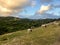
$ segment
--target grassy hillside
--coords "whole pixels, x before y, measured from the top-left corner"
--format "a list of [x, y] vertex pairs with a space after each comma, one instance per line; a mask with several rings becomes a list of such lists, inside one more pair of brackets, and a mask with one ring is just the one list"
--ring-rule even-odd
[[[32, 32], [28, 33], [27, 30], [24, 30], [15, 32], [2, 35], [0, 35], [0, 45], [60, 45], [60, 26], [58, 25], [53, 25], [51, 24], [46, 27], [42, 27], [34, 28]], [[60, 23], [60, 22], [59, 21], [59, 23]]]
[[9, 33], [21, 30], [25, 30], [29, 28], [34, 27], [34, 28], [39, 27], [43, 24], [55, 21], [58, 21], [60, 19], [40, 19], [36, 20], [35, 18], [35, 20], [29, 19], [23, 19], [15, 17], [0, 17], [0, 35], [2, 35], [6, 33]]

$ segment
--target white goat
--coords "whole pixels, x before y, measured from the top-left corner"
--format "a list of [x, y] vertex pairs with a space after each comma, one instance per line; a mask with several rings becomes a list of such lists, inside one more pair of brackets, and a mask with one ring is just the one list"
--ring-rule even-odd
[[44, 24], [43, 23], [42, 27], [46, 27], [48, 25]]
[[32, 29], [27, 29], [28, 32], [32, 32]]

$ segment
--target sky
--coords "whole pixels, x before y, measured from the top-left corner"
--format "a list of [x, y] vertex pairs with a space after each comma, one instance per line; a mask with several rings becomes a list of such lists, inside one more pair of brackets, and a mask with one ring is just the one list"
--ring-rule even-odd
[[6, 17], [7, 16], [12, 16], [17, 17], [24, 18], [37, 19], [45, 18], [43, 19], [48, 18], [60, 18], [60, 0], [0, 0], [0, 16]]

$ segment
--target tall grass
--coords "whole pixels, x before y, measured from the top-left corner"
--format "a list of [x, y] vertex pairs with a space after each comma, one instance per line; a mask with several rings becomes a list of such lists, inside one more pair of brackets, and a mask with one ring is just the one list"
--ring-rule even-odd
[[55, 42], [59, 40], [60, 34], [60, 26], [52, 25], [47, 26], [46, 28], [44, 27], [40, 27], [33, 29], [33, 31], [29, 33], [27, 33], [27, 30], [24, 30], [15, 32], [2, 35], [0, 35], [0, 45], [51, 45]]

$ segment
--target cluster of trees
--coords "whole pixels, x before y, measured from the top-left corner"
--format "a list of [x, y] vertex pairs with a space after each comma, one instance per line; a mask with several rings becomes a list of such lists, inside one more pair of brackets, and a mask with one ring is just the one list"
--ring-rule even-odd
[[60, 20], [60, 19], [41, 19], [36, 20], [35, 18], [35, 20], [29, 19], [22, 19], [14, 17], [0, 17], [0, 35], [3, 34], [13, 32], [15, 31], [27, 29], [31, 27], [38, 27], [42, 25], [43, 24], [55, 21], [56, 20], [56, 21]]

